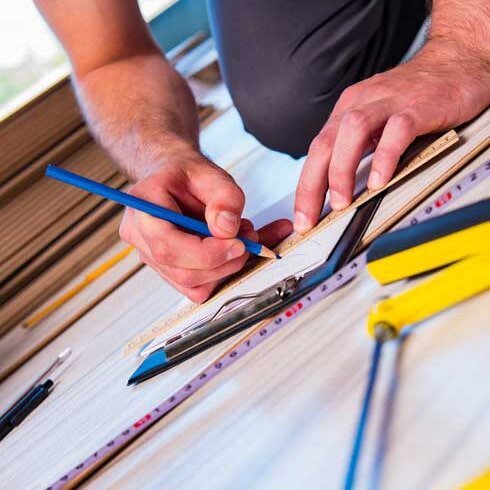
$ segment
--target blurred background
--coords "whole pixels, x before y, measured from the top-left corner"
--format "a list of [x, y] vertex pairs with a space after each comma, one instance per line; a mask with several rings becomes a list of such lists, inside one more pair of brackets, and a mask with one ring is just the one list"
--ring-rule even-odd
[[[70, 64], [61, 47], [31, 0], [17, 0], [2, 3], [0, 18], [0, 220], [4, 228], [0, 238], [0, 334], [11, 330], [52, 295], [65, 287], [79, 274], [106, 253], [117, 253], [111, 248], [120, 246], [118, 232], [121, 209], [117, 206], [77, 190], [60, 189], [55, 182], [43, 178], [46, 166], [51, 163], [122, 190], [128, 190], [127, 176], [120, 173], [108, 154], [94, 141], [78, 107], [70, 82]], [[244, 133], [238, 114], [230, 111], [231, 101], [220, 76], [216, 51], [209, 32], [205, 0], [139, 0], [143, 14], [156, 41], [167, 54], [168, 59], [188, 82], [196, 99], [201, 129], [224, 113], [228, 113], [226, 127], [243, 136], [246, 151], [252, 138]], [[214, 154], [215, 161], [228, 152], [227, 147], [219, 146], [215, 129], [208, 138], [212, 149], [223, 148]], [[106, 14], [109, 23], [112, 15], [108, 8]], [[102, 35], [99, 43], [107, 42]]]
[[[69, 65], [61, 47], [37, 10], [32, 0], [16, 0], [3, 4], [0, 19], [0, 120], [8, 115], [69, 73]], [[208, 31], [204, 0], [138, 0], [144, 16], [149, 22], [155, 36], [166, 50], [173, 48], [184, 39], [196, 32]]]

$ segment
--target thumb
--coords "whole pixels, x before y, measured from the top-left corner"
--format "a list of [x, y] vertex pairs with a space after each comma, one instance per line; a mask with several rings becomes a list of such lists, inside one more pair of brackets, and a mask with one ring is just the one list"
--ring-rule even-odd
[[242, 190], [235, 182], [231, 176], [221, 169], [210, 166], [204, 170], [201, 168], [198, 174], [190, 181], [193, 188], [193, 194], [202, 202], [205, 207], [205, 218], [212, 234], [218, 238], [232, 238], [236, 236], [240, 227], [242, 214], [245, 201], [245, 197]]

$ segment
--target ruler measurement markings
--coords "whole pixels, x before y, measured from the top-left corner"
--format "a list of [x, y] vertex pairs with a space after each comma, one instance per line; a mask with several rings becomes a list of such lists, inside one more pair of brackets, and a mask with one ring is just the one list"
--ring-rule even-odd
[[[293, 235], [282, 242], [276, 250], [280, 255], [285, 256], [306, 241], [351, 211], [397, 183], [429, 161], [459, 141], [456, 131], [452, 130], [439, 138], [415, 156], [405, 165], [401, 169], [387, 185], [381, 189], [375, 191], [366, 189], [345, 209], [341, 211], [332, 211], [313, 229], [303, 235]], [[141, 347], [173, 327], [179, 322], [185, 319], [195, 312], [201, 305], [192, 304], [179, 310], [169, 318], [158, 322], [129, 342], [123, 354], [127, 355], [132, 354]], [[231, 288], [239, 285], [268, 266], [269, 261], [262, 261], [235, 281], [226, 286], [213, 297], [211, 301], [214, 301]]]
[[[283, 328], [301, 312], [329, 295], [356, 277], [365, 268], [367, 252], [364, 252], [343, 267], [333, 276], [271, 320], [267, 320], [256, 327], [201, 371], [182, 387], [156, 407], [112, 439], [50, 486], [47, 490], [58, 490], [64, 488], [72, 488], [91, 474], [111, 457], [128, 445], [129, 443], [206, 384], [218, 374], [275, 333]], [[409, 217], [401, 222], [398, 228], [409, 226], [429, 219], [439, 214], [446, 207], [490, 176], [490, 160], [489, 160], [445, 191], [429, 204], [425, 206], [413, 217]]]

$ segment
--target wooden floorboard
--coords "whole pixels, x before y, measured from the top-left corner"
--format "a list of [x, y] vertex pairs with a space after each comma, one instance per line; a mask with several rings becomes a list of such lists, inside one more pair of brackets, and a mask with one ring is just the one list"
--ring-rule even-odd
[[[338, 488], [342, 483], [367, 372], [372, 343], [365, 330], [366, 313], [380, 296], [403, 289], [404, 283], [381, 288], [364, 272], [357, 280], [313, 308], [229, 368], [157, 424], [86, 483], [86, 488], [202, 488], [213, 490], [244, 488], [263, 489]], [[75, 352], [60, 374], [53, 395], [1, 443], [0, 472], [4, 488], [44, 488], [180, 387], [232, 343], [233, 338], [166, 373], [130, 389], [125, 382], [138, 364], [136, 357], [124, 358], [122, 352], [128, 341], [158, 319], [170, 315], [182, 306], [182, 297], [145, 266], [55, 338], [0, 384], [0, 397], [6, 406], [68, 345]], [[485, 375], [490, 369], [490, 293], [485, 293], [424, 323], [411, 334], [403, 349], [400, 380], [381, 477], [382, 489], [455, 488], [488, 466], [488, 441], [490, 437], [490, 398]], [[229, 167], [249, 197], [249, 215], [257, 214], [266, 207], [261, 199], [253, 199], [268, 172], [267, 159], [276, 162], [274, 154], [260, 150], [245, 135], [241, 154], [248, 157], [248, 168], [239, 161]], [[379, 425], [383, 423], [383, 389], [377, 395], [359, 476], [360, 488], [369, 488]], [[284, 187], [274, 182], [276, 202], [292, 193], [301, 163], [284, 162]], [[380, 387], [387, 385], [396, 344], [390, 344], [384, 354]], [[225, 168], [235, 154], [230, 150], [215, 148]], [[477, 190], [464, 202], [490, 195], [488, 184]], [[224, 114], [234, 123], [232, 111]], [[483, 130], [490, 134], [488, 122]]]

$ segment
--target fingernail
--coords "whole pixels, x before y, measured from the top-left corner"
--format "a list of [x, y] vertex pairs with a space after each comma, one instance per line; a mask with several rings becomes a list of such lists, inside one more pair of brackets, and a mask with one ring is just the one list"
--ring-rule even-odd
[[310, 230], [312, 226], [311, 222], [309, 219], [303, 212], [298, 211], [295, 213], [294, 226], [295, 231], [301, 234], [306, 232]]
[[233, 213], [226, 211], [222, 211], [218, 213], [216, 220], [217, 226], [223, 230], [228, 232], [235, 233], [238, 227], [239, 221], [239, 217]]
[[245, 245], [240, 241], [236, 241], [228, 251], [227, 254], [227, 260], [232, 260], [242, 256], [245, 252]]
[[345, 208], [350, 204], [348, 200], [341, 194], [335, 191], [331, 191], [330, 200], [330, 204], [332, 209], [335, 210], [341, 210]]
[[385, 184], [383, 177], [378, 171], [374, 170], [372, 170], [369, 177], [367, 185], [369, 189], [376, 190], [382, 188]]

